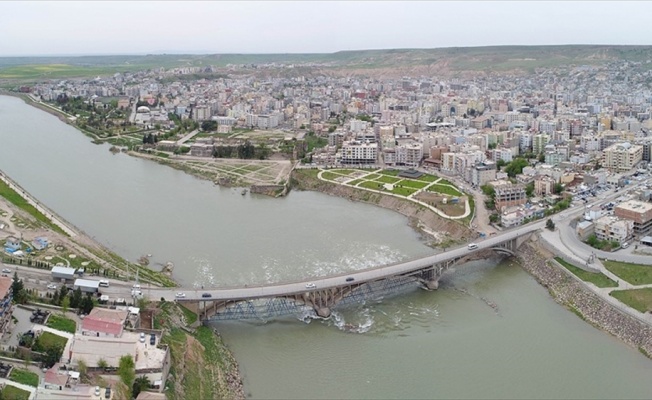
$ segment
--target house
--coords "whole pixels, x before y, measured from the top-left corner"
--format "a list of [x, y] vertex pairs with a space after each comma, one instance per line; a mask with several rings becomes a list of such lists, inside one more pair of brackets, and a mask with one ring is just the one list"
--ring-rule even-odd
[[21, 243], [19, 239], [13, 236], [10, 236], [6, 239], [4, 249], [6, 253], [13, 253], [16, 251], [20, 250], [21, 246]]
[[124, 325], [128, 315], [128, 310], [115, 310], [99, 308], [94, 308], [89, 315], [84, 318], [81, 329], [82, 335], [91, 336], [110, 336], [118, 338], [122, 336]]
[[33, 239], [32, 244], [35, 250], [41, 250], [46, 249], [49, 243], [48, 239], [45, 237], [35, 237], [37, 238]]

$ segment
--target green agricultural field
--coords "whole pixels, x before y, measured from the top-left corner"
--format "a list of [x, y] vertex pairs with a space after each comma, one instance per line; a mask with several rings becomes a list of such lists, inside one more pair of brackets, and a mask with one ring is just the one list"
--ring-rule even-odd
[[449, 186], [447, 186], [439, 184], [434, 184], [426, 189], [429, 191], [434, 192], [435, 192], [447, 195], [459, 197], [463, 196], [463, 194], [457, 190]]
[[627, 282], [636, 285], [648, 284], [652, 283], [652, 266], [627, 263], [623, 262], [607, 260], [602, 260], [603, 264], [608, 270]]
[[427, 186], [430, 183], [416, 181], [414, 180], [408, 179], [404, 179], [396, 183], [399, 186], [408, 187], [410, 188], [421, 189]]
[[598, 287], [602, 288], [609, 287], [616, 287], [619, 285], [617, 283], [608, 277], [601, 273], [594, 273], [585, 271], [573, 265], [558, 257], [555, 257], [555, 260], [575, 275], [584, 281], [592, 283]]
[[652, 311], [652, 288], [644, 288], [642, 289], [636, 289], [612, 291], [610, 295], [625, 304], [643, 313], [648, 311]]
[[376, 180], [378, 182], [393, 184], [400, 181], [402, 179], [398, 178], [395, 178], [390, 176], [382, 175], [384, 176], [380, 176], [374, 180]]

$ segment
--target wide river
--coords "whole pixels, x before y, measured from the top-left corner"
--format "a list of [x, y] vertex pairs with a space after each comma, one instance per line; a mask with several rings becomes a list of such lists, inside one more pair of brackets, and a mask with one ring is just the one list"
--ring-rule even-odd
[[[418, 289], [390, 298], [337, 311], [331, 320], [306, 323], [293, 316], [263, 323], [229, 322], [217, 326], [241, 366], [247, 394], [253, 398], [652, 398], [652, 363], [635, 349], [590, 326], [554, 302], [543, 288], [516, 264], [476, 262], [462, 266], [445, 277], [439, 290], [431, 293]], [[406, 219], [396, 213], [316, 193], [295, 191], [283, 199], [239, 194], [239, 190], [218, 187], [157, 163], [110, 152], [107, 145], [95, 145], [79, 132], [53, 116], [24, 104], [20, 99], [0, 95], [0, 168], [46, 205], [108, 247], [132, 261], [144, 254], [153, 253], [153, 264], [174, 262], [174, 278], [184, 284], [213, 286], [252, 282], [269, 282], [353, 270], [423, 254], [430, 251], [407, 225]]]

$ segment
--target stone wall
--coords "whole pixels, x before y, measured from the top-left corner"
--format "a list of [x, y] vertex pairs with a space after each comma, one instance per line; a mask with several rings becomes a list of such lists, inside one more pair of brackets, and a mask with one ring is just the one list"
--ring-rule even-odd
[[652, 327], [619, 309], [588, 289], [586, 285], [572, 277], [563, 268], [548, 262], [551, 255], [536, 242], [531, 242], [523, 245], [519, 250], [519, 258], [524, 269], [528, 272], [542, 285], [548, 289], [551, 295], [556, 301], [578, 314], [586, 321], [598, 328], [611, 334], [629, 345], [637, 348], [649, 357], [652, 355]]

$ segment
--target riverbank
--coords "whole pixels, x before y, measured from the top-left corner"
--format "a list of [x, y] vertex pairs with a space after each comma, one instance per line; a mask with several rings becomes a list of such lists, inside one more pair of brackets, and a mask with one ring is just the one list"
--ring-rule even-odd
[[[186, 321], [182, 318], [165, 318], [168, 340], [181, 342], [183, 346], [172, 349], [173, 381], [181, 383], [173, 387], [173, 399], [195, 398], [223, 398], [244, 399], [244, 391], [236, 360], [219, 335], [205, 326], [193, 331], [185, 329]], [[7, 190], [0, 192], [0, 241], [10, 236], [19, 237], [25, 242], [30, 243], [35, 237], [47, 237], [50, 244], [47, 248], [40, 251], [38, 257], [18, 258], [6, 257], [7, 261], [22, 265], [29, 265], [28, 260], [34, 260], [49, 264], [51, 259], [62, 260], [69, 259], [72, 252], [76, 255], [75, 260], [84, 257], [104, 268], [122, 271], [126, 261], [110, 251], [60, 216], [56, 216], [60, 225], [66, 227], [71, 231], [67, 235], [54, 229], [58, 225], [46, 224], [35, 216], [39, 212], [48, 221], [55, 218], [55, 214], [26, 191], [17, 192], [7, 185]], [[161, 285], [177, 285], [172, 279], [145, 267], [137, 267], [140, 272], [141, 282], [149, 282]], [[13, 202], [21, 199], [28, 199], [35, 204], [31, 214]], [[211, 388], [198, 392], [209, 396], [191, 396], [199, 388]], [[13, 184], [9, 177], [3, 177]], [[166, 303], [158, 303], [163, 308]], [[131, 263], [132, 273], [135, 266]], [[176, 376], [177, 370], [180, 376]]]
[[466, 242], [474, 238], [473, 232], [460, 221], [445, 219], [424, 207], [406, 200], [394, 197], [357, 189], [320, 180], [301, 170], [293, 170], [291, 176], [291, 188], [295, 190], [309, 190], [319, 192], [333, 196], [345, 198], [354, 201], [373, 205], [397, 212], [407, 217], [409, 226], [416, 230], [432, 247], [449, 247], [455, 244]]
[[592, 325], [614, 336], [630, 346], [636, 348], [648, 357], [652, 359], [652, 327], [629, 315], [625, 314], [592, 292], [588, 288], [559, 267], [552, 265], [547, 261], [554, 257], [535, 240], [524, 244], [519, 250], [519, 256], [522, 267], [547, 289], [554, 300], [576, 314], [581, 318]]

